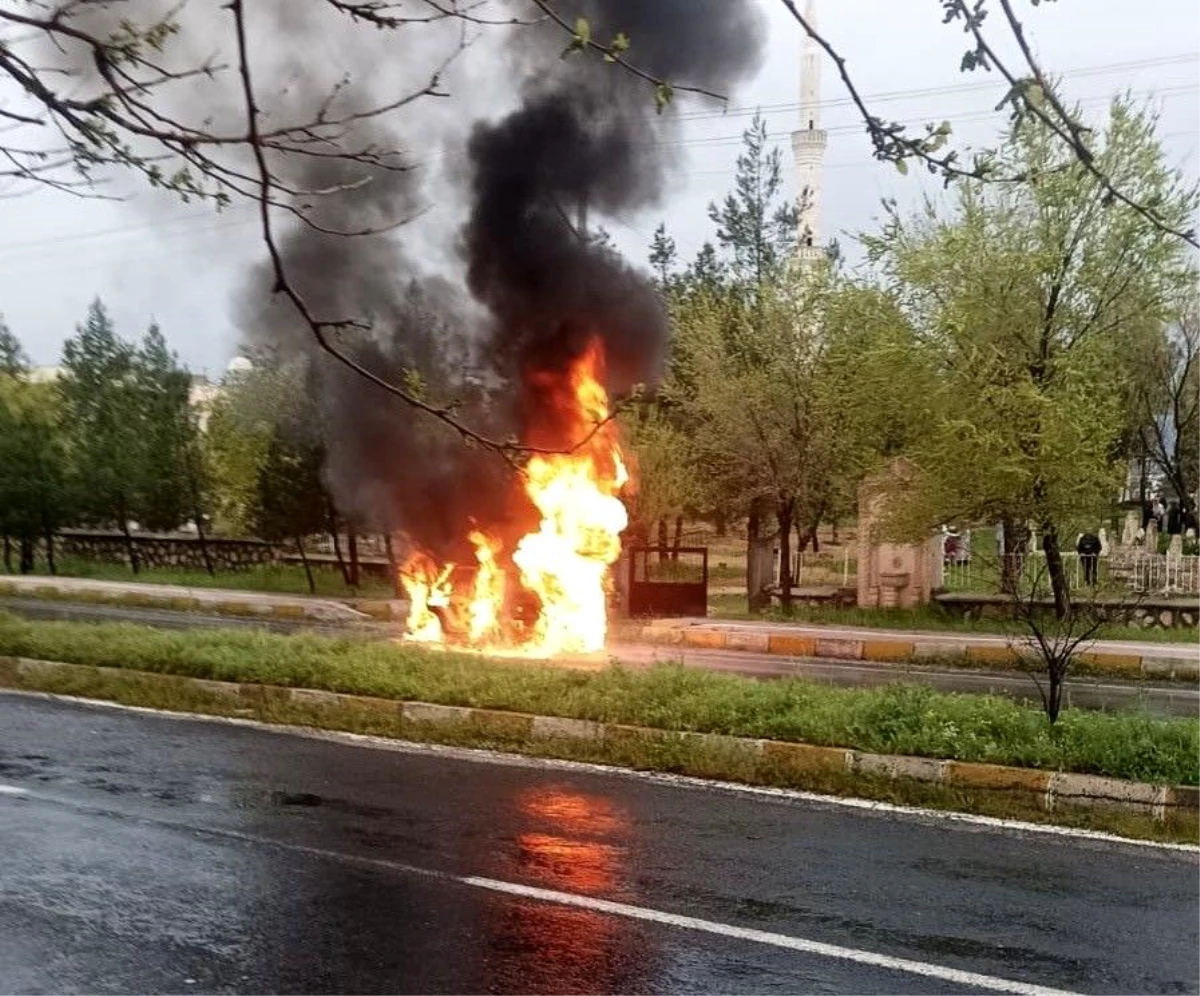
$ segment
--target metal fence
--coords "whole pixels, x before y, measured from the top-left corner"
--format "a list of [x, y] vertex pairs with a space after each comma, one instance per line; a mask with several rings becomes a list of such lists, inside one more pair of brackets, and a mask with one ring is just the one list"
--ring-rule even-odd
[[[967, 557], [963, 558], [947, 558], [942, 565], [942, 588], [950, 592], [970, 592], [982, 594], [995, 594], [1000, 591], [1004, 568], [1001, 557]], [[1027, 590], [1035, 586], [1042, 587], [1047, 578], [1045, 553], [1024, 553], [1019, 557], [1008, 557], [1009, 570], [1020, 577], [1020, 588]], [[1084, 584], [1086, 565], [1078, 553], [1062, 553], [1062, 560], [1070, 587], [1077, 588]], [[1101, 557], [1096, 566], [1100, 583], [1104, 583], [1108, 577], [1106, 558]]]
[[1138, 593], [1189, 594], [1200, 593], [1200, 556], [1178, 556], [1145, 553], [1141, 554], [1124, 554], [1110, 558], [1109, 571], [1114, 580], [1122, 580], [1130, 590]]
[[[1200, 594], [1200, 556], [1177, 556], [1136, 552], [1122, 552], [1096, 558], [1094, 581], [1100, 587], [1117, 590], [1124, 589], [1138, 594], [1177, 595]], [[1001, 587], [1002, 565], [997, 557], [975, 557], [944, 561], [943, 567], [943, 588], [948, 591], [984, 593], [997, 593]], [[1039, 551], [1014, 559], [1013, 568], [1019, 567], [1022, 586], [1047, 584], [1045, 555]], [[1063, 552], [1062, 557], [1071, 589], [1081, 589], [1090, 583], [1088, 559], [1072, 552]]]

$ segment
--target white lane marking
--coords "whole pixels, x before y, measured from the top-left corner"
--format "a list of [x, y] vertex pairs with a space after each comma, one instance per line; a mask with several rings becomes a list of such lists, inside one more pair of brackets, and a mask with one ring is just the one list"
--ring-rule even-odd
[[590, 773], [698, 791], [757, 797], [783, 803], [812, 803], [825, 806], [888, 814], [970, 827], [1090, 841], [1118, 845], [1200, 855], [1200, 845], [1171, 843], [1124, 837], [1100, 831], [890, 803], [877, 800], [827, 795], [801, 790], [752, 785], [553, 758], [541, 758], [481, 749], [406, 741], [349, 732], [268, 723], [252, 719], [179, 712], [59, 694], [0, 688], [0, 695], [23, 696], [84, 706], [166, 717], [174, 720], [239, 726], [275, 734], [406, 754], [434, 754], [465, 762], [535, 769]]
[[743, 927], [591, 897], [475, 876], [458, 879], [469, 885], [502, 893], [582, 908], [592, 911], [738, 939], [804, 953], [917, 975], [959, 985], [1027, 996], [1067, 996], [1067, 991], [956, 969], [934, 964], [825, 943], [778, 933]]
[[28, 790], [17, 786], [15, 786], [0, 784], [0, 795], [21, 796], [27, 795], [29, 794]]
[[198, 825], [121, 811], [45, 793], [22, 790], [18, 793], [29, 799], [104, 817], [122, 819], [188, 833], [277, 849], [335, 862], [462, 885], [468, 887], [687, 930], [736, 939], [802, 953], [940, 980], [958, 985], [1021, 996], [1077, 996], [1073, 992], [924, 962], [679, 914], [593, 897], [480, 876], [460, 875], [383, 858], [360, 855], [286, 841], [229, 828]]

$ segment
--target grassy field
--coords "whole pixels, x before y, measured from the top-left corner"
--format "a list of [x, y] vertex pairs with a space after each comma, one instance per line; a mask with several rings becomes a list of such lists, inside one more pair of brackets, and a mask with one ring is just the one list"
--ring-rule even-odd
[[134, 625], [32, 622], [0, 613], [0, 654], [227, 680], [313, 688], [384, 697], [509, 710], [675, 730], [709, 732], [831, 745], [874, 751], [1083, 772], [1144, 781], [1197, 785], [1200, 722], [1071, 710], [1053, 727], [1040, 711], [997, 697], [942, 694], [921, 686], [901, 685], [875, 689], [834, 688], [797, 679], [766, 682], [667, 665], [635, 672], [615, 664], [591, 672], [526, 662], [504, 661], [351, 638], [276, 635], [258, 631], [160, 631]]
[[[219, 571], [213, 576], [203, 570], [170, 568], [144, 568], [136, 575], [125, 565], [62, 557], [57, 564], [59, 576], [102, 580], [181, 585], [189, 587], [250, 590], [270, 593], [309, 595], [309, 589], [304, 569], [301, 565], [286, 564], [257, 566], [237, 571]], [[377, 578], [364, 576], [357, 592], [346, 586], [339, 570], [323, 566], [313, 566], [313, 575], [318, 595], [328, 597], [392, 598], [394, 592], [391, 584]], [[48, 574], [40, 560], [35, 574]]]

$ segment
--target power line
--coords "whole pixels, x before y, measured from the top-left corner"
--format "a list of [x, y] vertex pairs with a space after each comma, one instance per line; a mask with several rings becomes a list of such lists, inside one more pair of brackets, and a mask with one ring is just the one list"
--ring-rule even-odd
[[[257, 224], [256, 208], [252, 205], [229, 207], [216, 216], [207, 211], [156, 221], [118, 226], [83, 233], [0, 245], [0, 258], [29, 249], [40, 255], [39, 250], [146, 232], [153, 232], [156, 241], [203, 234]], [[690, 138], [648, 144], [665, 147], [721, 149], [742, 143], [743, 136], [739, 134]], [[1200, 54], [1192, 53], [1136, 62], [1116, 63], [1074, 71], [1073, 75], [1096, 75], [1103, 71], [1112, 71], [1140, 66], [1200, 60]], [[1200, 91], [1200, 84], [1184, 84], [1157, 90], [1131, 91], [1132, 97], [1148, 96], [1166, 99]], [[972, 123], [993, 118], [996, 113], [993, 108], [952, 114], [954, 122]], [[827, 134], [834, 136], [862, 133], [863, 125], [856, 123], [827, 129]], [[951, 88], [931, 88], [919, 91], [892, 91], [893, 94], [931, 94], [948, 90], [984, 89], [973, 83], [967, 87]], [[442, 153], [422, 161], [419, 166], [429, 166], [442, 160], [460, 158], [462, 153]], [[1113, 98], [1109, 95], [1095, 95], [1077, 100], [1080, 105], [1104, 104]], [[865, 160], [860, 163], [829, 164], [826, 169], [863, 167], [874, 164], [874, 160]], [[728, 170], [705, 171], [682, 168], [678, 171], [694, 175], [724, 175]], [[778, 140], [790, 137], [791, 131], [768, 132], [768, 139]], [[825, 102], [821, 106], [848, 103], [840, 100]], [[1178, 137], [1188, 132], [1175, 132], [1161, 138]], [[201, 227], [193, 225], [195, 221], [213, 221]], [[185, 226], [182, 230], [163, 232], [164, 228], [174, 228]]]

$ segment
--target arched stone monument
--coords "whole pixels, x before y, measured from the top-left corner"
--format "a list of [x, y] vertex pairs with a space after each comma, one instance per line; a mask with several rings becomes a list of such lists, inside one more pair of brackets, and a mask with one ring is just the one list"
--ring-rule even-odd
[[866, 608], [909, 608], [930, 602], [933, 590], [942, 586], [942, 565], [940, 536], [925, 541], [904, 543], [884, 540], [882, 522], [890, 497], [908, 485], [912, 467], [904, 460], [896, 460], [883, 473], [866, 478], [860, 486], [858, 508], [858, 576], [857, 605]]

